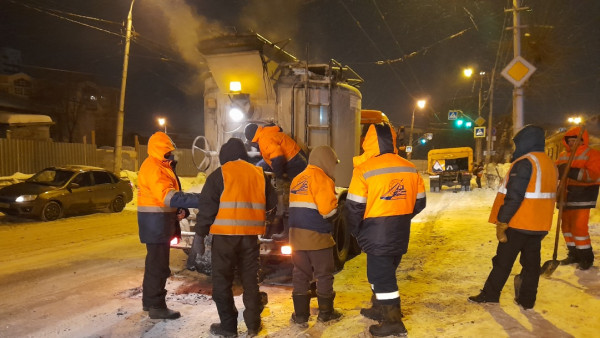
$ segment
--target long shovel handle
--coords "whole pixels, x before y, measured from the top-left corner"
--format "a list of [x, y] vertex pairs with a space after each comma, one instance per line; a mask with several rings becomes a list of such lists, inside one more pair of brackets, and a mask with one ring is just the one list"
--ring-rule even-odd
[[562, 219], [562, 215], [564, 207], [564, 203], [566, 196], [566, 184], [568, 173], [570, 169], [576, 153], [578, 146], [579, 148], [581, 138], [586, 127], [582, 125], [575, 143], [571, 152], [565, 169], [562, 174], [560, 179], [560, 183], [558, 189], [559, 199], [558, 203], [559, 207], [555, 240], [555, 243], [553, 255], [553, 260], [557, 260], [557, 254], [559, 238], [560, 231]]

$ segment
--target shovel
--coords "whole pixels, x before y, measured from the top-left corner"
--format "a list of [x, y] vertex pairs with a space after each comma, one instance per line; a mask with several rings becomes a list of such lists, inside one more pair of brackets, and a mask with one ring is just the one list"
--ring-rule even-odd
[[564, 207], [566, 195], [566, 184], [567, 176], [569, 171], [577, 149], [580, 143], [581, 138], [585, 128], [582, 126], [577, 139], [574, 145], [564, 171], [561, 176], [558, 191], [558, 196], [559, 200], [558, 202], [559, 210], [556, 228], [555, 242], [552, 260], [546, 262], [542, 265], [540, 274], [548, 279], [560, 264], [560, 262], [557, 258], [557, 252], [562, 219], [562, 215]]

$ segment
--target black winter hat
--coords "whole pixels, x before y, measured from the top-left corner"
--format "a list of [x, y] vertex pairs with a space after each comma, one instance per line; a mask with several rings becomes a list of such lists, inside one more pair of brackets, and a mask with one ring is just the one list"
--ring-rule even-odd
[[258, 125], [253, 123], [248, 123], [250, 124], [246, 125], [244, 132], [246, 138], [248, 142], [252, 142], [253, 139], [258, 128]]
[[246, 149], [242, 140], [238, 138], [230, 138], [226, 143], [222, 145], [219, 154], [219, 160], [221, 165], [222, 165], [230, 161], [241, 159], [249, 162], [249, 158]]

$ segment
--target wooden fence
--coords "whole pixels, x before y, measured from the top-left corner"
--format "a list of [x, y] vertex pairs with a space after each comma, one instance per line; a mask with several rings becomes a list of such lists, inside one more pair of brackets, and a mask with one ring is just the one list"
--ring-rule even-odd
[[[14, 139], [0, 139], [0, 176], [10, 176], [16, 173], [33, 174], [47, 167], [71, 164], [97, 166], [113, 171], [114, 155], [113, 149], [96, 148], [96, 145], [79, 143], [68, 143]], [[140, 145], [137, 150], [131, 147], [124, 147], [122, 154], [123, 170], [137, 171], [142, 162], [147, 156], [147, 145]], [[192, 161], [191, 149], [176, 149], [175, 154], [178, 159], [177, 173], [181, 176], [195, 176], [199, 173]]]

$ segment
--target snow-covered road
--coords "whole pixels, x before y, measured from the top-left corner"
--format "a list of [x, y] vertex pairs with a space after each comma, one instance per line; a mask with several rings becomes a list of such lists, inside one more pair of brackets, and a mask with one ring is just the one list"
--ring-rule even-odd
[[[208, 337], [208, 327], [219, 318], [210, 296], [210, 278], [184, 269], [185, 253], [172, 249], [171, 268], [174, 274], [168, 283], [168, 304], [182, 313], [182, 318], [174, 321], [150, 320], [141, 308], [140, 291], [145, 251], [138, 241], [135, 205], [129, 205], [123, 213], [80, 216], [47, 223], [12, 221], [0, 215], [0, 337]], [[496, 245], [494, 228], [486, 222], [494, 196], [493, 189], [477, 189], [469, 192], [428, 193], [428, 206], [413, 222], [409, 252], [405, 255], [397, 273], [398, 277], [405, 323], [411, 337], [594, 337], [600, 332], [600, 322], [597, 314], [600, 307], [600, 271], [597, 263], [589, 271], [581, 271], [572, 266], [560, 266], [550, 279], [541, 278], [537, 303], [533, 311], [523, 311], [513, 303], [512, 276], [506, 286], [499, 305], [478, 305], [467, 302], [467, 297], [478, 293], [489, 272]], [[263, 313], [264, 328], [259, 336], [280, 337], [369, 337], [368, 326], [375, 323], [359, 315], [360, 308], [367, 305], [371, 294], [366, 278], [365, 255], [360, 255], [346, 263], [345, 270], [335, 275], [336, 307], [345, 315], [339, 322], [328, 325], [316, 322], [316, 299], [312, 304], [312, 315], [308, 330], [290, 326], [289, 319], [293, 310], [290, 286], [262, 285], [261, 290], [269, 294], [269, 303]], [[594, 209], [591, 221], [592, 242], [598, 257], [600, 244], [600, 213]], [[551, 259], [555, 229], [543, 242], [542, 261]], [[564, 241], [560, 240], [559, 259], [565, 255]], [[243, 336], [246, 332], [240, 313], [239, 333]], [[237, 289], [236, 304], [240, 310], [243, 306]], [[521, 270], [517, 261], [513, 274]]]

